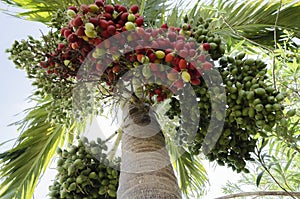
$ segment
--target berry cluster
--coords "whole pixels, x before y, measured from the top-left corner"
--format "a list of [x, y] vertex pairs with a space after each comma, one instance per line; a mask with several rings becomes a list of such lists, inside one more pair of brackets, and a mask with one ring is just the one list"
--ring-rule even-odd
[[136, 5], [132, 6], [128, 9], [122, 5], [113, 5], [105, 4], [105, 0], [96, 0], [95, 3], [88, 5], [82, 5], [78, 8], [74, 6], [69, 7], [66, 14], [68, 15], [70, 19], [67, 27], [63, 27], [60, 32], [61, 36], [65, 38], [65, 42], [58, 44], [56, 51], [49, 54], [47, 61], [40, 63], [41, 67], [45, 68], [49, 74], [54, 73], [64, 78], [76, 76], [79, 68], [89, 53], [99, 44], [106, 39], [121, 32], [134, 29], [143, 26], [144, 18], [138, 14], [139, 7]]
[[[49, 54], [46, 61], [40, 63], [40, 66], [46, 69], [49, 74], [54, 73], [59, 76], [65, 78], [79, 76], [77, 72], [87, 58], [91, 59], [95, 63], [90, 72], [100, 78], [100, 82], [105, 82], [109, 88], [107, 90], [112, 91], [117, 81], [128, 71], [133, 68], [142, 64], [146, 65], [140, 75], [148, 79], [155, 78], [157, 85], [146, 85], [145, 92], [151, 99], [154, 95], [158, 102], [162, 101], [168, 98], [172, 92], [182, 88], [186, 82], [195, 85], [200, 85], [201, 70], [208, 70], [213, 67], [208, 58], [214, 47], [214, 43], [203, 42], [197, 43], [192, 37], [196, 37], [190, 24], [183, 24], [181, 28], [175, 27], [170, 27], [166, 24], [163, 24], [160, 29], [144, 29], [144, 18], [138, 14], [139, 8], [136, 4], [128, 9], [122, 5], [113, 5], [107, 4], [102, 0], [98, 0], [94, 3], [89, 5], [81, 5], [79, 8], [72, 6], [66, 11], [70, 19], [67, 27], [63, 27], [60, 32], [65, 42], [59, 44], [55, 52]], [[130, 38], [115, 37], [119, 43], [126, 45], [136, 47], [131, 51], [115, 59], [118, 49], [106, 39], [116, 36], [125, 31], [134, 31]], [[158, 84], [165, 81], [166, 81], [172, 81], [168, 88]], [[96, 48], [103, 42], [106, 49]], [[160, 65], [169, 65], [168, 70]]]
[[[221, 136], [215, 136], [207, 137], [207, 135], [214, 135], [214, 133], [209, 131], [209, 124], [211, 119], [218, 120], [222, 120], [222, 115], [217, 111], [212, 113], [212, 106], [216, 111], [219, 104], [211, 104], [211, 97], [206, 84], [202, 81], [200, 87], [194, 88], [196, 94], [199, 99], [198, 105], [200, 110], [200, 121], [197, 125], [193, 120], [187, 121], [181, 120], [181, 123], [189, 123], [184, 129], [178, 129], [180, 135], [186, 137], [182, 132], [188, 131], [189, 126], [199, 125], [199, 130], [195, 137], [195, 142], [190, 150], [195, 154], [199, 154], [200, 150], [205, 150], [205, 146], [216, 142], [214, 148], [209, 152], [207, 156], [210, 161], [216, 160], [220, 165], [227, 165], [238, 172], [249, 172], [246, 168], [246, 161], [252, 160], [251, 155], [255, 150], [257, 139], [255, 138], [258, 133], [261, 137], [266, 137], [268, 132], [284, 117], [283, 108], [279, 103], [284, 99], [284, 95], [274, 90], [272, 86], [267, 83], [266, 64], [260, 60], [255, 60], [250, 58], [246, 59], [244, 53], [240, 53], [233, 57], [223, 57], [219, 60], [220, 66], [218, 69], [223, 78], [227, 102], [225, 121]], [[181, 114], [180, 103], [176, 98], [173, 98], [170, 104], [172, 107], [168, 113], [168, 115], [171, 119]], [[211, 88], [216, 96], [223, 98], [218, 88]], [[190, 110], [191, 116], [193, 115], [193, 110]]]
[[107, 147], [101, 139], [97, 138], [97, 143], [94, 141], [88, 142], [87, 137], [81, 140], [79, 139], [77, 145], [70, 145], [68, 150], [58, 148], [57, 152], [59, 156], [57, 163], [58, 174], [56, 175], [54, 183], [49, 187], [50, 191], [49, 196], [54, 199], [61, 198], [68, 198], [73, 199], [78, 198], [100, 198], [111, 199], [116, 198], [116, 192], [118, 185], [119, 174], [118, 169], [119, 165], [119, 161], [115, 162], [110, 162], [107, 158], [105, 151]]

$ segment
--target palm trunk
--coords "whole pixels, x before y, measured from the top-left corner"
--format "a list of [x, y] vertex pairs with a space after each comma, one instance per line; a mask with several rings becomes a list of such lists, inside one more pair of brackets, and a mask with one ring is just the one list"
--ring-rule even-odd
[[181, 194], [170, 160], [168, 153], [165, 147], [165, 140], [158, 122], [154, 114], [151, 110], [149, 112], [145, 111], [145, 106], [141, 103], [137, 105], [131, 105], [128, 109], [124, 110], [124, 123], [122, 141], [122, 156], [121, 171], [118, 191], [117, 194], [118, 199], [182, 199]]

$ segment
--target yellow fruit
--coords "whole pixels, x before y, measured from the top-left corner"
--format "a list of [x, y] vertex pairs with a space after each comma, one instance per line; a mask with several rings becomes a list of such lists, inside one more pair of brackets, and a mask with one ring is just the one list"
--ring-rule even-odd
[[67, 15], [71, 18], [75, 18], [76, 16], [76, 12], [73, 10], [69, 9], [67, 12]]
[[91, 31], [85, 30], [85, 33], [88, 38], [96, 38], [97, 36], [97, 32], [93, 30], [94, 31]]
[[165, 52], [164, 52], [160, 50], [159, 50], [155, 52], [156, 57], [159, 59], [163, 59], [165, 56]]
[[86, 23], [85, 26], [85, 30], [91, 32], [95, 29], [94, 25], [91, 23]]
[[190, 82], [191, 78], [190, 74], [186, 71], [183, 71], [181, 77], [182, 75], [182, 80], [186, 82]]
[[99, 7], [95, 4], [90, 4], [89, 7], [92, 13], [93, 12], [97, 12], [99, 9]]
[[126, 30], [130, 31], [131, 30], [135, 30], [135, 24], [132, 22], [126, 22], [125, 25]]

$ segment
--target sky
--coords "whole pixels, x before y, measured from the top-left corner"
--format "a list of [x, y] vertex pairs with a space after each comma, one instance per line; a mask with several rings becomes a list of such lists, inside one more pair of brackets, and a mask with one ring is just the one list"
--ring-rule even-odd
[[[28, 99], [28, 98], [34, 89], [31, 85], [31, 83], [26, 77], [25, 72], [15, 68], [12, 61], [8, 60], [8, 54], [4, 52], [8, 47], [9, 49], [15, 40], [26, 39], [29, 34], [35, 37], [41, 37], [41, 32], [47, 32], [47, 27], [41, 23], [31, 22], [13, 17], [5, 14], [1, 10], [2, 9], [6, 9], [13, 10], [0, 2], [0, 20], [2, 23], [0, 45], [0, 64], [1, 68], [0, 89], [1, 100], [0, 107], [0, 143], [12, 139], [12, 141], [0, 147], [0, 153], [12, 147], [15, 142], [15, 140], [19, 135], [19, 133], [16, 126], [8, 126], [8, 125], [21, 119], [24, 117], [23, 110], [30, 107], [33, 105]], [[224, 167], [216, 167], [216, 169], [212, 168], [211, 164], [205, 162], [205, 165], [208, 170], [208, 173], [211, 185], [209, 193], [205, 198], [210, 199], [218, 196], [222, 196], [221, 190], [221, 186], [225, 184], [227, 180], [232, 180], [236, 181], [237, 175], [230, 170]], [[47, 199], [48, 187], [52, 183], [51, 181], [55, 174], [54, 164], [46, 172], [37, 188], [34, 195], [36, 199]], [[109, 126], [105, 127], [109, 130]]]

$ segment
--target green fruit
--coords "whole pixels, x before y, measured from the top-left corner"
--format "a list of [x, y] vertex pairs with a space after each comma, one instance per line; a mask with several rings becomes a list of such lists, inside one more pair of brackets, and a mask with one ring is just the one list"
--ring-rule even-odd
[[278, 111], [281, 110], [281, 105], [276, 103], [272, 105], [274, 106], [273, 107], [274, 111]]
[[249, 110], [248, 114], [250, 118], [254, 118], [255, 114], [255, 109], [253, 108], [249, 108]]
[[261, 104], [257, 104], [255, 107], [255, 110], [259, 112], [261, 112], [264, 108], [265, 107]]
[[236, 57], [237, 59], [241, 60], [245, 57], [246, 53], [244, 52], [239, 53]]
[[92, 179], [98, 179], [98, 175], [94, 172], [92, 172], [89, 174], [89, 178]]
[[262, 96], [266, 95], [266, 93], [265, 89], [261, 88], [256, 88], [254, 91], [257, 95]]
[[165, 56], [165, 52], [164, 52], [160, 50], [159, 50], [155, 52], [156, 57], [159, 59], [163, 59]]
[[74, 182], [70, 184], [68, 188], [68, 191], [72, 191], [76, 190], [76, 183]]
[[246, 93], [246, 98], [249, 100], [253, 100], [254, 98], [254, 92], [252, 91], [250, 91]]
[[284, 101], [285, 96], [282, 94], [280, 93], [275, 97], [278, 102], [282, 101], [283, 99]]
[[296, 114], [296, 110], [294, 109], [292, 109], [287, 112], [287, 116], [292, 117]]
[[134, 14], [133, 15], [132, 13], [128, 15], [127, 20], [130, 22], [134, 22], [136, 18]]
[[261, 102], [262, 101], [258, 98], [256, 99], [251, 103], [254, 105], [260, 104]]
[[97, 32], [94, 30], [87, 30], [87, 29], [84, 31], [86, 36], [90, 38], [96, 38], [97, 36]]
[[106, 192], [106, 187], [102, 186], [99, 188], [98, 194], [101, 195], [102, 195], [106, 194], [107, 190]]
[[116, 197], [116, 191], [114, 190], [109, 189], [107, 192], [110, 197]]

